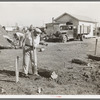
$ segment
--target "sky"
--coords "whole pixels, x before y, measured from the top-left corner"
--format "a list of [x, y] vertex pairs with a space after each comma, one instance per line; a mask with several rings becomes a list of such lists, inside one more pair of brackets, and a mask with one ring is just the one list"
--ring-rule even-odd
[[6, 26], [13, 26], [17, 24], [20, 26], [28, 26], [32, 24], [33, 26], [37, 26], [38, 27], [43, 26], [47, 23], [53, 22], [52, 21], [52, 17], [56, 18], [57, 17], [66, 12], [66, 13], [78, 15], [86, 16], [94, 19], [99, 21], [100, 23], [100, 2], [0, 2], [0, 24]]

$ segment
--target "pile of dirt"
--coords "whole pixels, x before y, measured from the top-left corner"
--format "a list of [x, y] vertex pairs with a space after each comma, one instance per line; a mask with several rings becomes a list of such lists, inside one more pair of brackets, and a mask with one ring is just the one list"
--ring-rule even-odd
[[91, 67], [93, 68], [89, 69], [84, 69], [83, 72], [82, 77], [83, 75], [83, 80], [85, 80], [85, 81], [93, 83], [96, 87], [95, 90], [96, 88], [97, 94], [100, 94], [100, 62], [98, 61], [91, 61]]
[[64, 72], [60, 73], [61, 74], [57, 76], [59, 77], [55, 80], [57, 84], [62, 85], [66, 85], [70, 83], [68, 82], [71, 82], [75, 80], [75, 78], [73, 72], [69, 72], [68, 71]]
[[10, 45], [7, 41], [3, 36], [3, 35], [7, 35], [7, 32], [3, 29], [1, 25], [0, 26], [0, 45], [3, 46], [9, 46]]

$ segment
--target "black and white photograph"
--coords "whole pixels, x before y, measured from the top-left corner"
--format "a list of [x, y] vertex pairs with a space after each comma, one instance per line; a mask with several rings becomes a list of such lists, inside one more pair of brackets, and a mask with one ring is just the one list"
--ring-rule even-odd
[[43, 95], [50, 97], [62, 98], [63, 96], [76, 95], [80, 96], [81, 95], [100, 95], [100, 11], [99, 13], [100, 7], [100, 2], [84, 2], [86, 1], [78, 2], [56, 2], [58, 1], [52, 2], [38, 2], [34, 1], [26, 2], [13, 2], [0, 2], [0, 93], [1, 97], [7, 95], [17, 95], [26, 96], [28, 95], [32, 97], [33, 96], [39, 97]]

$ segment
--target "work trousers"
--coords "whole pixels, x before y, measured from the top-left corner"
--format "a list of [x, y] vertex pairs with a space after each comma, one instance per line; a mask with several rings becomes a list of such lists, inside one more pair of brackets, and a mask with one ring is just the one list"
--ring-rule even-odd
[[23, 45], [23, 37], [20, 37], [19, 42], [19, 46], [22, 47]]
[[[33, 74], [37, 74], [37, 59], [36, 55], [32, 55], [35, 54], [36, 54], [36, 48], [34, 48], [34, 52], [33, 54], [33, 49], [27, 46], [23, 47], [23, 66], [24, 72], [27, 76], [28, 73], [30, 61], [31, 61], [31, 66]], [[35, 56], [35, 57], [34, 58], [34, 56]]]

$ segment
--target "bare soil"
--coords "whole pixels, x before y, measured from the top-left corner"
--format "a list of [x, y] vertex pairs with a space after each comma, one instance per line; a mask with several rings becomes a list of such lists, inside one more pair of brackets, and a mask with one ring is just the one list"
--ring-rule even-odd
[[[23, 77], [20, 75], [18, 84], [15, 81], [15, 60], [18, 55], [20, 58], [20, 65], [19, 69], [21, 73], [22, 71], [22, 61], [23, 57], [22, 54], [22, 49], [14, 49], [0, 50], [0, 88], [1, 90], [1, 88], [5, 90], [5, 92], [3, 92], [0, 90], [0, 94], [5, 95], [5, 94], [8, 95], [95, 95], [100, 94], [100, 70], [99, 72], [100, 66], [100, 61], [95, 61], [88, 59], [87, 54], [94, 54], [95, 40], [95, 38], [91, 38], [93, 39], [84, 39], [84, 41], [70, 41], [66, 43], [48, 43], [48, 46], [45, 47], [45, 51], [41, 52], [40, 53], [38, 48], [37, 52], [38, 60], [38, 68], [40, 69], [42, 68], [43, 69], [55, 71], [58, 76], [58, 78], [56, 79], [47, 78], [46, 76], [39, 76], [41, 77], [33, 76], [32, 74], [31, 67], [29, 67], [29, 69], [30, 77], [28, 78]], [[72, 59], [80, 59], [88, 63], [90, 64], [88, 65], [83, 65], [72, 63], [71, 64]], [[98, 40], [97, 54], [99, 57], [100, 53], [100, 40]], [[40, 93], [37, 92], [37, 91], [39, 87], [42, 88]]]

